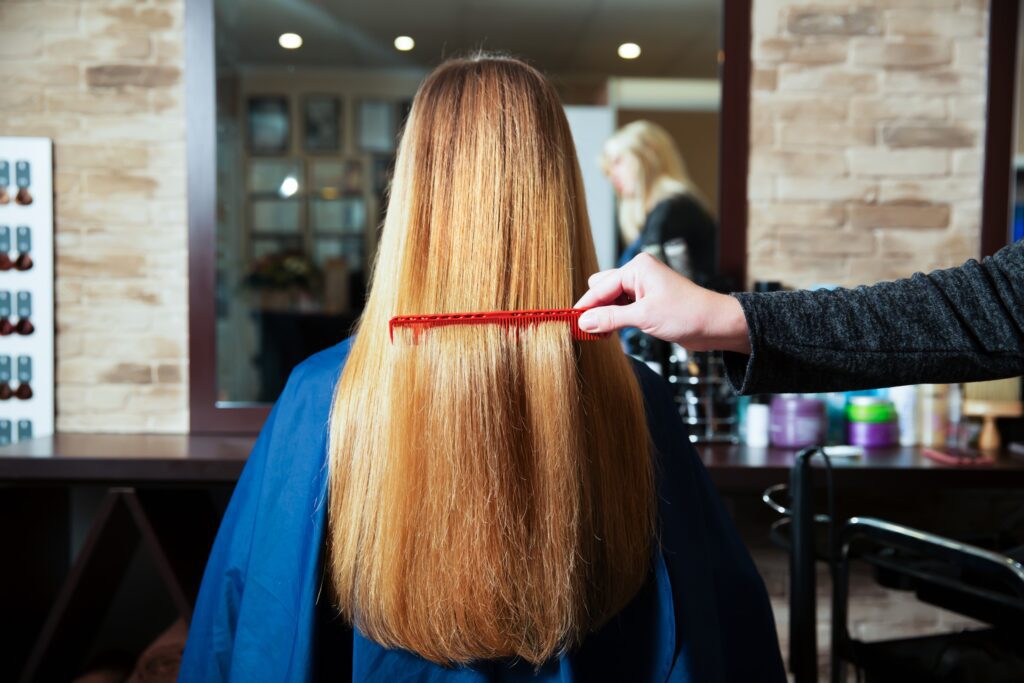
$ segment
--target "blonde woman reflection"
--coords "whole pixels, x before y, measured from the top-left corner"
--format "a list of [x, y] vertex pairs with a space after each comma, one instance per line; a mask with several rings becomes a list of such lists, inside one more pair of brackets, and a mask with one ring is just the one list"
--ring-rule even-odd
[[626, 248], [619, 262], [620, 267], [641, 252], [648, 253], [704, 287], [710, 285], [715, 277], [717, 257], [717, 228], [705, 199], [688, 175], [684, 162], [672, 138], [664, 128], [649, 121], [641, 120], [627, 124], [606, 141], [603, 152], [602, 164], [618, 195], [620, 231]]
[[624, 355], [613, 338], [577, 343], [564, 323], [540, 324], [513, 334], [491, 325], [434, 328], [416, 340], [407, 329], [389, 339], [388, 319], [400, 314], [569, 307], [584, 291], [596, 264], [579, 167], [564, 110], [553, 87], [538, 71], [516, 60], [483, 56], [444, 62], [421, 85], [402, 136], [370, 293], [356, 336], [312, 356], [293, 370], [250, 455], [220, 527], [203, 579], [181, 667], [182, 681], [396, 681], [446, 683], [629, 681], [634, 683], [785, 682], [766, 589], [685, 432], [665, 381]]

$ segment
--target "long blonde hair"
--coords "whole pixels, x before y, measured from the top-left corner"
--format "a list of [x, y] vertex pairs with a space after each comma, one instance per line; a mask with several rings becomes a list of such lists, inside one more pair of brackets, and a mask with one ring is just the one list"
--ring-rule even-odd
[[482, 56], [444, 62], [419, 87], [402, 140], [371, 289], [357, 334], [334, 395], [329, 428], [329, 572], [340, 612], [371, 639], [447, 665], [516, 655], [536, 665], [574, 645], [624, 607], [647, 578], [654, 533], [654, 487], [649, 439], [639, 385], [616, 339], [574, 342], [565, 324], [543, 324], [514, 333], [489, 326], [435, 328], [415, 341], [398, 333], [390, 344], [387, 321], [395, 314], [569, 307], [586, 289], [587, 276], [597, 268], [578, 163], [566, 118], [554, 89], [539, 72], [517, 60]]
[[635, 190], [630, 196], [620, 195], [618, 199], [619, 227], [624, 240], [628, 245], [640, 235], [648, 214], [657, 203], [674, 195], [689, 194], [708, 211], [707, 200], [693, 182], [688, 173], [682, 157], [670, 134], [661, 126], [646, 120], [638, 120], [624, 126], [614, 133], [605, 143], [602, 155], [602, 165], [607, 175], [614, 159], [625, 156], [634, 174]]

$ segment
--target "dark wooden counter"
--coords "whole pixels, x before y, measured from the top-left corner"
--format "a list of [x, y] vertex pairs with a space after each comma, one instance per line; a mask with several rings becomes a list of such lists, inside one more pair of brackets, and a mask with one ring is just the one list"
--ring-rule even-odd
[[[836, 484], [856, 488], [874, 486], [895, 488], [907, 486], [953, 488], [1024, 488], [1024, 460], [1002, 452], [992, 465], [955, 465], [943, 464], [924, 456], [920, 447], [898, 447], [882, 449], [868, 449], [865, 455], [857, 458], [831, 458]], [[724, 490], [762, 490], [773, 484], [787, 482], [797, 451], [784, 449], [753, 449], [738, 445], [711, 444], [697, 446], [697, 450], [718, 487]], [[813, 462], [818, 469], [824, 465], [817, 457]]]
[[152, 483], [230, 483], [237, 480], [255, 440], [254, 436], [59, 433], [51, 437], [37, 438], [0, 447], [0, 482], [15, 483], [126, 483], [136, 485]]
[[[255, 436], [60, 433], [52, 437], [39, 438], [0, 447], [0, 483], [20, 483], [175, 484], [230, 483], [237, 480], [255, 440]], [[871, 449], [863, 458], [833, 458], [836, 482], [849, 486], [939, 486], [947, 488], [1024, 487], [1024, 461], [1003, 455], [991, 466], [957, 466], [941, 464], [923, 456], [918, 448]], [[698, 446], [697, 450], [716, 483], [723, 490], [758, 490], [787, 480], [796, 452], [782, 449], [752, 449], [738, 445], [711, 444]]]

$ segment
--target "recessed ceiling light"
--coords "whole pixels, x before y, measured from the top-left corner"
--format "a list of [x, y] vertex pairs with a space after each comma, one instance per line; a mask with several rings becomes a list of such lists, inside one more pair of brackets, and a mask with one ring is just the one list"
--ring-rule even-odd
[[619, 45], [617, 52], [620, 58], [630, 60], [639, 57], [641, 53], [641, 49], [639, 45], [635, 43], [628, 42]]
[[415, 46], [415, 42], [413, 38], [405, 35], [395, 37], [394, 42], [394, 47], [400, 51], [411, 51]]
[[299, 184], [297, 179], [293, 176], [289, 175], [283, 179], [279, 189], [280, 196], [285, 197], [290, 197], [296, 194], [299, 189]]
[[279, 45], [283, 48], [292, 50], [301, 47], [303, 43], [302, 37], [298, 34], [289, 32], [281, 34], [278, 39]]

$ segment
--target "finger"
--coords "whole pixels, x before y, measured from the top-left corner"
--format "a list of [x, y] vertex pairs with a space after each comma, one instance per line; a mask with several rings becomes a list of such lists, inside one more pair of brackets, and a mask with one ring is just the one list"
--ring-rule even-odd
[[594, 273], [588, 279], [588, 286], [593, 287], [596, 283], [605, 278], [613, 274], [619, 270], [617, 267], [612, 269], [608, 269]]
[[578, 322], [581, 329], [587, 332], [598, 334], [611, 332], [628, 327], [642, 327], [641, 315], [642, 317], [641, 304], [635, 303], [624, 306], [606, 306], [589, 309], [581, 315]]
[[575, 305], [574, 308], [588, 308], [609, 305], [620, 301], [620, 297], [635, 298], [634, 285], [634, 279], [631, 274], [627, 272], [625, 268], [621, 268], [600, 272], [591, 277], [588, 283], [590, 288]]

